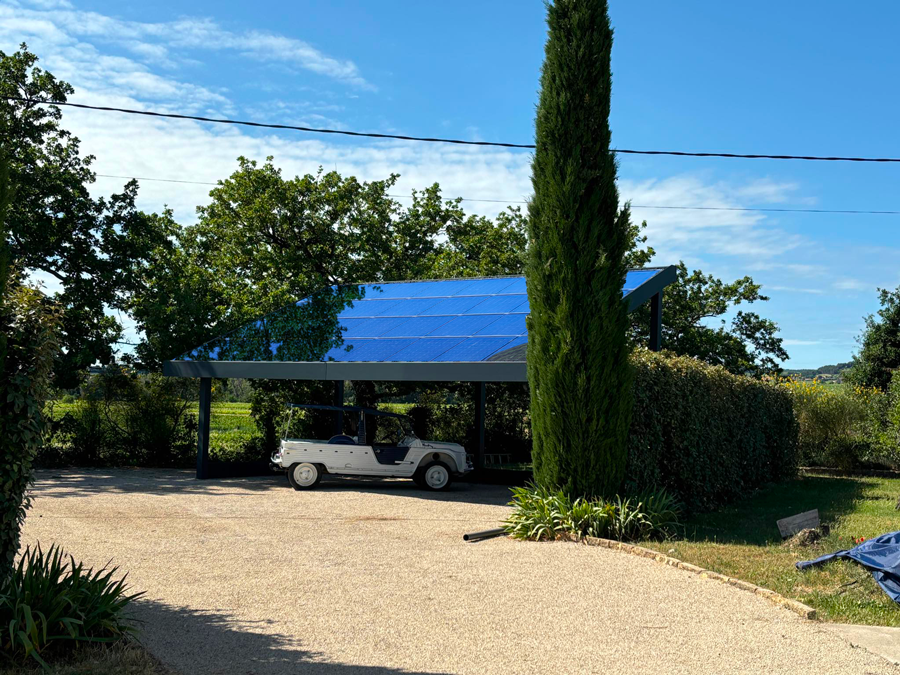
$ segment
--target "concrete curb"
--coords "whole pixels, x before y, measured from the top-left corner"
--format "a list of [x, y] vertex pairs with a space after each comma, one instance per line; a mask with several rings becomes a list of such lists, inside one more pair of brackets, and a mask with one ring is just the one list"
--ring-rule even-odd
[[659, 563], [671, 566], [696, 574], [701, 578], [713, 579], [753, 593], [789, 610], [808, 620], [816, 620], [816, 610], [798, 601], [787, 598], [773, 591], [739, 579], [734, 578], [693, 565], [652, 550], [639, 546], [617, 541], [594, 537], [580, 537], [565, 532], [559, 538], [563, 540], [616, 550], [652, 559]]

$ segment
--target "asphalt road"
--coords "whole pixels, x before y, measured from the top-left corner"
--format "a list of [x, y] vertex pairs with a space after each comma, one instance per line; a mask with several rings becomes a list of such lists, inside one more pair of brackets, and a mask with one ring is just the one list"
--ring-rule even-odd
[[497, 526], [506, 511], [507, 489], [463, 484], [440, 496], [422, 492], [410, 481], [324, 481], [316, 491], [294, 492], [282, 477], [197, 482], [189, 472], [144, 470], [40, 472], [25, 529], [25, 542], [58, 543], [87, 563], [100, 566], [110, 560], [127, 572], [132, 588], [146, 592], [133, 611], [142, 624], [142, 641], [162, 662], [186, 675], [222, 674], [261, 675], [320, 673], [331, 675], [411, 673], [803, 673], [828, 674], [898, 673], [895, 667], [823, 628], [750, 593], [645, 559], [614, 551], [568, 543], [525, 543], [503, 538], [464, 544], [462, 533]]

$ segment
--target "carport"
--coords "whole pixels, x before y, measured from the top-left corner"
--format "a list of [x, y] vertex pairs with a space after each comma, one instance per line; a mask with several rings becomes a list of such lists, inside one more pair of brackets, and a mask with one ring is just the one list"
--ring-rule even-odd
[[[164, 376], [200, 378], [197, 478], [209, 478], [209, 450], [211, 387], [212, 378], [241, 378], [334, 381], [335, 405], [343, 403], [345, 381], [473, 382], [478, 445], [474, 450], [476, 468], [483, 468], [484, 455], [486, 383], [494, 382], [526, 382], [527, 317], [529, 310], [525, 276], [495, 277], [371, 283], [359, 285], [360, 298], [349, 303], [337, 314], [344, 345], [332, 349], [319, 360], [303, 360], [309, 344], [333, 327], [333, 317], [323, 319], [315, 310], [315, 303], [305, 298], [205, 344], [163, 365]], [[650, 349], [659, 350], [661, 342], [663, 289], [677, 279], [675, 266], [628, 270], [622, 287], [630, 313], [649, 301], [651, 310]]]

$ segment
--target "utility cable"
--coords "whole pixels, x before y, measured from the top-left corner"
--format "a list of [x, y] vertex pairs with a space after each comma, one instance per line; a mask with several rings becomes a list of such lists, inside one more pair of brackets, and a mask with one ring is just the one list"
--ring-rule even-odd
[[[422, 142], [524, 149], [534, 149], [536, 145], [503, 142], [479, 141], [433, 137], [423, 137], [307, 127], [293, 125], [265, 123], [224, 118], [212, 118], [199, 116], [74, 103], [9, 96], [3, 96], [7, 100], [33, 104], [66, 106], [81, 109], [122, 113], [156, 117], [264, 128], [292, 130], [305, 132], [382, 139], [400, 140]], [[900, 158], [771, 154], [746, 154], [726, 152], [701, 152], [623, 149], [617, 148], [610, 151], [617, 154], [648, 155], [658, 155], [682, 157], [696, 157], [785, 160], [825, 161], [835, 162], [900, 163]]]

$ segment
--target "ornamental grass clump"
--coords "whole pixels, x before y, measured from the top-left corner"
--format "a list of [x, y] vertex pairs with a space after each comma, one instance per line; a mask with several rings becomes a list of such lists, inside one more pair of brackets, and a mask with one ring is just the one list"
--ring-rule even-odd
[[0, 585], [0, 654], [8, 660], [21, 664], [31, 660], [48, 669], [47, 658], [81, 643], [108, 643], [117, 641], [135, 632], [134, 624], [123, 615], [129, 604], [144, 593], [129, 593], [124, 578], [115, 579], [118, 567], [86, 568], [54, 545], [45, 552], [39, 547], [27, 548], [10, 575]]
[[513, 497], [510, 505], [515, 508], [503, 526], [513, 538], [532, 540], [553, 540], [564, 534], [608, 538], [627, 541], [669, 537], [679, 525], [680, 507], [674, 497], [665, 490], [629, 498], [617, 497], [611, 501], [598, 498], [571, 497], [564, 489], [555, 491], [539, 486], [530, 485], [512, 489]]

